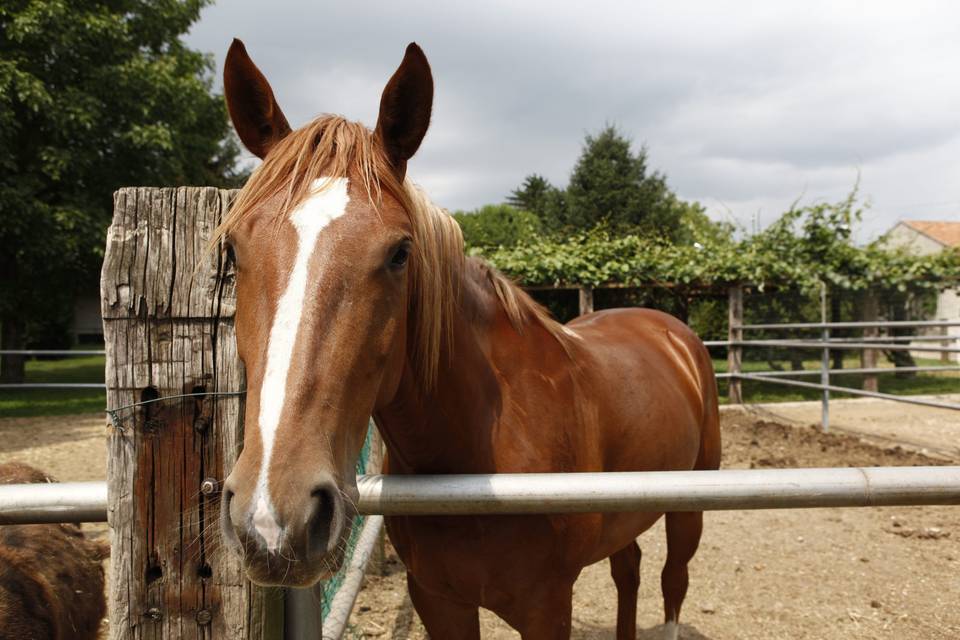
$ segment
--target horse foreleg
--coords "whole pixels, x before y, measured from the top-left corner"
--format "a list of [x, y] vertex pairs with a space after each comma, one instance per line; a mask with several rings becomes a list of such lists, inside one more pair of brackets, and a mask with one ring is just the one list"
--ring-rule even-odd
[[516, 599], [516, 606], [508, 610], [496, 611], [506, 622], [520, 633], [522, 640], [569, 640], [571, 632], [572, 606], [572, 594], [574, 578], [568, 582], [548, 582]]
[[411, 574], [407, 573], [408, 590], [413, 604], [430, 638], [434, 640], [480, 640], [479, 615], [478, 607], [464, 604], [426, 591], [419, 586]]
[[666, 640], [675, 640], [678, 636], [678, 621], [680, 610], [688, 588], [688, 564], [697, 550], [702, 532], [702, 512], [678, 512], [666, 514], [667, 558], [661, 576], [661, 584], [664, 601], [665, 635]]
[[610, 556], [610, 564], [611, 574], [617, 589], [618, 599], [616, 636], [617, 640], [636, 640], [636, 620], [637, 598], [640, 581], [640, 573], [641, 551], [637, 543], [633, 541], [624, 548]]

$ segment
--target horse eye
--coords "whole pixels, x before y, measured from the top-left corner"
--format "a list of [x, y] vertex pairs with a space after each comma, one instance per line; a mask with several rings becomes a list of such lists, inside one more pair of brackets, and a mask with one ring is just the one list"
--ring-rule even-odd
[[405, 265], [409, 257], [409, 246], [405, 244], [401, 244], [394, 252], [390, 261], [390, 267], [394, 269], [400, 269]]

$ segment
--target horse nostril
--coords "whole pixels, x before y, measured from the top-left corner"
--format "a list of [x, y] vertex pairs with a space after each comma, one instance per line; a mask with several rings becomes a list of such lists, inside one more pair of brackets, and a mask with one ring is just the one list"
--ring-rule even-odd
[[332, 552], [336, 549], [343, 524], [343, 510], [340, 496], [335, 484], [328, 482], [317, 486], [311, 493], [311, 507], [306, 520], [307, 549], [308, 555], [317, 556]]
[[222, 534], [229, 544], [235, 547], [240, 547], [240, 541], [233, 524], [231, 512], [231, 503], [234, 497], [234, 492], [230, 489], [225, 487], [222, 495], [220, 521]]
[[225, 521], [229, 522], [232, 520], [230, 511], [231, 503], [235, 494], [230, 488], [224, 488], [221, 506], [221, 513]]

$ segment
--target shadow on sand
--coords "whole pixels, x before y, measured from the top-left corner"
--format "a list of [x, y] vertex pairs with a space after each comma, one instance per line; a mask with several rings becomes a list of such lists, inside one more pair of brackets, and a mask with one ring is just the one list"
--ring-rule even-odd
[[[575, 621], [570, 640], [611, 640], [617, 635], [614, 626], [593, 626], [582, 621]], [[395, 619], [390, 640], [407, 640], [410, 635], [416, 614], [407, 595]], [[664, 640], [664, 625], [658, 625], [645, 629], [637, 629], [637, 640]], [[711, 640], [709, 636], [704, 635], [691, 625], [680, 623], [679, 638], [683, 640]]]
[[[571, 640], [610, 640], [616, 637], [615, 626], [592, 626], [582, 621], [576, 621], [571, 636]], [[680, 623], [679, 628], [679, 640], [712, 640], [709, 636], [704, 635], [691, 625]], [[664, 640], [664, 625], [657, 625], [649, 628], [637, 630], [637, 640]]]

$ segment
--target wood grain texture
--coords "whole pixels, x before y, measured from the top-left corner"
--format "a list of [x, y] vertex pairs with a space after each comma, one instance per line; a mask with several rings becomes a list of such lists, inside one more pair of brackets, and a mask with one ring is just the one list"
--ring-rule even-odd
[[[120, 428], [110, 427], [108, 471], [108, 512], [112, 549], [109, 604], [111, 636], [114, 640], [220, 638], [259, 640], [279, 638], [282, 632], [282, 596], [279, 591], [256, 588], [244, 578], [239, 561], [221, 548], [218, 524], [219, 492], [202, 495], [199, 484], [208, 477], [221, 482], [238, 456], [242, 441], [243, 397], [204, 396], [163, 401], [123, 411]], [[237, 356], [233, 320], [235, 307], [234, 274], [219, 251], [206, 251], [210, 236], [236, 194], [228, 190], [189, 188], [126, 188], [115, 193], [113, 221], [109, 229], [101, 281], [106, 356], [107, 407], [119, 408], [152, 398], [204, 392], [232, 392], [244, 389], [243, 369]]]
[[[868, 292], [864, 295], [861, 307], [861, 320], [867, 322], [876, 322], [879, 318], [879, 300], [875, 293]], [[860, 364], [862, 368], [873, 368], [877, 367], [879, 350], [873, 349], [865, 349], [860, 352]], [[878, 378], [876, 374], [864, 374], [862, 388], [867, 391], [879, 392]], [[865, 327], [862, 334], [866, 338], [874, 338], [880, 335], [879, 327]]]

